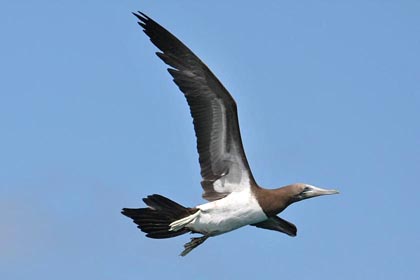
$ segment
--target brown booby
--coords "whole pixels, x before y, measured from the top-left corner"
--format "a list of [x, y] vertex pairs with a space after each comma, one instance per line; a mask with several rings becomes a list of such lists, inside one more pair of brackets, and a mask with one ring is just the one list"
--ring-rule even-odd
[[184, 207], [177, 203], [160, 195], [155, 194], [142, 199], [148, 207], [135, 209], [124, 208], [121, 213], [131, 218], [141, 231], [145, 232], [147, 237], [159, 239], [173, 237], [187, 233], [199, 233], [202, 237], [195, 237], [185, 244], [181, 256], [185, 256], [209, 237], [216, 236], [249, 225], [265, 229], [278, 231], [296, 237], [297, 229], [295, 225], [277, 216], [281, 212], [292, 203], [317, 196], [335, 194], [339, 191], [323, 189], [302, 183], [291, 184], [277, 189], [263, 189], [255, 181], [245, 155], [240, 134], [236, 102], [217, 78], [197, 56], [177, 38], [159, 24], [143, 13], [132, 13], [139, 19], [138, 23], [151, 41], [160, 51], [156, 55], [171, 67], [168, 70], [174, 81], [186, 97], [192, 117], [196, 136], [202, 180], [201, 185], [204, 191], [202, 197], [210, 202], [193, 207]]

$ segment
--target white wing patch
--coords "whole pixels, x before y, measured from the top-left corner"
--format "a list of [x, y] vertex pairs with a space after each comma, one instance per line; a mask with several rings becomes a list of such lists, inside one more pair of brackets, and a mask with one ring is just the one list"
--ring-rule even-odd
[[228, 175], [224, 176], [217, 180], [213, 183], [213, 187], [216, 192], [224, 193], [229, 192], [229, 193], [234, 192], [238, 192], [248, 188], [250, 188], [250, 183], [249, 185], [250, 179], [248, 173], [244, 170], [239, 170], [241, 169], [232, 167]]
[[[227, 143], [229, 140], [227, 127], [228, 128], [226, 109], [221, 99], [216, 99], [212, 103], [212, 108], [214, 115], [213, 124], [222, 123], [221, 130], [214, 128], [212, 130], [211, 136], [212, 140], [210, 143], [209, 151], [211, 159], [211, 168], [213, 174], [217, 174], [221, 177], [211, 183], [212, 191], [222, 194], [221, 197], [230, 193], [244, 190], [245, 188], [249, 188], [250, 177], [249, 172], [245, 167], [241, 155], [240, 149], [235, 142]], [[204, 195], [205, 198], [211, 200], [220, 199], [217, 195], [214, 197]], [[205, 188], [205, 192], [210, 191]], [[230, 150], [226, 150], [228, 146]], [[207, 183], [205, 186], [209, 186]]]

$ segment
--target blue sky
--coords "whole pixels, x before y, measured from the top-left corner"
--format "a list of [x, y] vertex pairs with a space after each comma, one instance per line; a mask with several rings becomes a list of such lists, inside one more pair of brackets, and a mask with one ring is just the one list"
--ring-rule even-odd
[[[181, 279], [254, 279], [262, 274], [265, 279], [416, 279], [420, 273], [419, 175], [420, 169], [420, 3], [416, 1], [267, 1], [260, 3], [237, 1], [202, 2], [194, 1], [5, 1], [0, 19], [0, 77], [0, 279]], [[298, 225], [298, 236], [293, 238], [274, 232], [248, 227], [209, 240], [185, 258], [177, 257], [189, 236], [165, 240], [149, 240], [119, 211], [122, 207], [142, 207], [141, 198], [156, 192], [190, 207], [202, 203], [198, 160], [191, 120], [185, 100], [154, 53], [156, 49], [142, 32], [130, 12], [143, 11], [169, 29], [205, 61], [237, 100], [243, 141], [253, 173], [260, 185], [272, 188], [295, 182], [306, 182], [320, 187], [340, 189], [342, 194], [308, 200], [291, 206], [280, 216]]]

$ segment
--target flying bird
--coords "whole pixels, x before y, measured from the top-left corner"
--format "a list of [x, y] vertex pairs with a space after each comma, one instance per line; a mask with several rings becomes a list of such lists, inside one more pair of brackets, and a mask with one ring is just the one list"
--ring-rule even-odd
[[170, 238], [187, 233], [201, 234], [201, 237], [193, 237], [184, 247], [181, 256], [186, 255], [209, 238], [249, 225], [264, 229], [278, 231], [294, 237], [298, 232], [295, 225], [277, 216], [281, 212], [293, 203], [306, 199], [323, 195], [338, 194], [337, 190], [329, 190], [302, 183], [291, 184], [277, 189], [264, 189], [256, 183], [247, 160], [242, 143], [235, 100], [211, 71], [191, 50], [172, 34], [144, 13], [132, 13], [139, 19], [138, 23], [151, 41], [160, 51], [155, 54], [169, 66], [168, 70], [174, 81], [186, 98], [193, 119], [202, 178], [201, 185], [204, 191], [202, 196], [209, 202], [193, 207], [185, 207], [163, 196], [156, 194], [150, 195], [142, 200], [149, 207], [133, 209], [123, 208], [122, 214], [132, 219], [141, 231], [145, 232], [147, 237], [157, 239]]

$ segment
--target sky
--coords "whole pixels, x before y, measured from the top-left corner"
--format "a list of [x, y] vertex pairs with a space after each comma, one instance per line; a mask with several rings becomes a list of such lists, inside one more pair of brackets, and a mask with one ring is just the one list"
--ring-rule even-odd
[[[419, 177], [420, 171], [420, 1], [117, 1], [80, 0], [68, 1], [4, 1], [0, 23], [0, 279], [200, 279], [361, 279], [416, 279], [420, 273]], [[157, 50], [142, 32], [131, 13], [138, 10], [144, 12], [167, 28], [185, 43], [208, 65], [237, 101], [243, 142], [255, 178], [262, 187], [274, 188], [296, 182], [305, 182], [319, 187], [340, 189], [341, 194], [307, 200], [291, 206], [280, 215], [298, 226], [298, 236], [293, 238], [280, 233], [247, 227], [210, 239], [184, 258], [178, 256], [190, 235], [160, 241], [146, 238], [129, 219], [119, 213], [123, 207], [144, 207], [141, 198], [158, 192], [188, 207], [202, 204], [198, 159], [191, 117], [185, 99], [171, 80], [164, 64], [154, 54]]]

